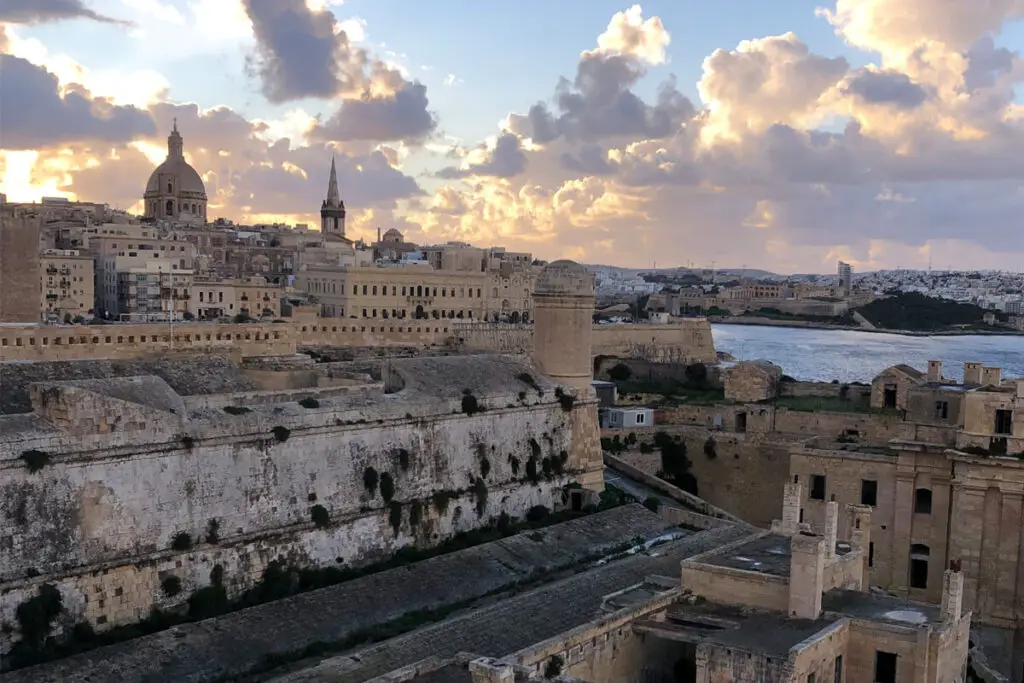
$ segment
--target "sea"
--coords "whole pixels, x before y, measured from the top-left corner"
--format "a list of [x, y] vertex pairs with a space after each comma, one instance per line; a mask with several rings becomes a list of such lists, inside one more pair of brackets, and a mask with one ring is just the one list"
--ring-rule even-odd
[[907, 364], [924, 371], [929, 360], [942, 360], [944, 377], [961, 378], [963, 363], [975, 361], [1002, 368], [1002, 377], [1024, 377], [1024, 336], [969, 335], [947, 336], [915, 336], [853, 331], [727, 324], [716, 324], [712, 326], [716, 350], [728, 352], [738, 360], [768, 360], [780, 366], [785, 374], [802, 381], [870, 382], [882, 369], [898, 364]]

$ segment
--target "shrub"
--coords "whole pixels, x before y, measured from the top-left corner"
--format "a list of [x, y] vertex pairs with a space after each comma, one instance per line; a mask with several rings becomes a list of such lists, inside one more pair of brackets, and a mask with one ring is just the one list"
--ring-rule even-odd
[[402, 515], [402, 504], [396, 501], [392, 501], [389, 505], [389, 523], [393, 530], [394, 535], [397, 536], [400, 531]]
[[551, 679], [556, 678], [561, 675], [562, 670], [564, 663], [564, 661], [562, 657], [558, 655], [552, 655], [548, 660], [544, 672], [545, 678]]
[[323, 528], [328, 526], [330, 522], [330, 515], [328, 511], [324, 506], [318, 504], [311, 507], [310, 512], [311, 519], [317, 528]]
[[192, 548], [192, 540], [190, 535], [186, 532], [180, 532], [173, 537], [171, 547], [174, 551], [186, 551]]
[[35, 473], [43, 469], [49, 463], [50, 457], [46, 452], [33, 449], [22, 451], [21, 457], [30, 473]]
[[410, 454], [408, 450], [404, 448], [400, 448], [398, 451], [398, 456], [400, 468], [404, 471], [408, 470], [410, 463]]
[[571, 412], [574, 406], [575, 398], [572, 394], [566, 392], [560, 387], [555, 388], [555, 395], [561, 407], [564, 412]]
[[541, 454], [541, 447], [539, 443], [535, 438], [531, 438], [529, 441], [531, 452], [534, 457], [539, 457]]
[[532, 456], [527, 460], [526, 467], [526, 475], [529, 481], [533, 484], [537, 484], [539, 480], [537, 460], [536, 456]]
[[533, 376], [528, 373], [524, 372], [517, 375], [517, 379], [525, 384], [526, 384], [536, 390], [539, 390], [539, 387]]
[[717, 446], [716, 442], [714, 438], [709, 436], [705, 442], [703, 448], [704, 452], [708, 459], [715, 459], [717, 456]]
[[409, 520], [410, 526], [414, 529], [419, 525], [422, 520], [423, 506], [419, 500], [413, 500], [409, 506]]
[[482, 517], [486, 511], [488, 496], [488, 490], [485, 482], [483, 478], [477, 478], [473, 488], [473, 493], [475, 501], [475, 506], [478, 517]]
[[181, 437], [182, 446], [188, 450], [192, 450], [195, 444], [195, 440], [192, 436], [185, 435]]
[[320, 407], [320, 403], [318, 399], [313, 397], [306, 397], [298, 402], [301, 407], [308, 409], [315, 409]]
[[538, 505], [530, 508], [527, 512], [525, 518], [527, 522], [535, 524], [543, 520], [550, 515], [550, 510], [546, 507], [542, 505]]
[[628, 446], [634, 446], [637, 442], [637, 437], [635, 433], [631, 432], [626, 436], [625, 443]]
[[252, 412], [250, 408], [242, 406], [226, 406], [222, 409], [226, 414], [237, 416]]
[[213, 518], [208, 521], [205, 538], [206, 542], [210, 544], [217, 544], [219, 541], [219, 523], [217, 519]]
[[645, 499], [643, 503], [644, 507], [645, 507], [653, 512], [657, 513], [660, 507], [661, 502], [660, 499], [654, 496], [650, 496]]
[[63, 608], [62, 597], [58, 589], [51, 584], [40, 585], [38, 594], [19, 604], [16, 610], [16, 618], [19, 624], [23, 643], [31, 648], [38, 649], [42, 647], [49, 635], [54, 621], [60, 614]]
[[229, 604], [225, 588], [220, 585], [211, 585], [199, 589], [190, 596], [188, 602], [188, 616], [193, 619], [202, 619], [220, 615], [227, 611]]
[[274, 436], [278, 442], [283, 443], [287, 441], [290, 436], [291, 431], [287, 428], [282, 426], [277, 426], [273, 428], [272, 432]]
[[518, 399], [525, 402], [525, 401], [527, 397], [527, 393], [525, 391], [522, 391], [518, 392]]
[[174, 575], [169, 575], [162, 580], [161, 587], [162, 591], [166, 597], [173, 597], [177, 595], [181, 592], [181, 579]]
[[611, 380], [618, 382], [629, 380], [632, 376], [632, 371], [628, 366], [623, 363], [619, 363], [608, 370], [608, 375]]
[[452, 491], [446, 490], [437, 490], [432, 495], [432, 500], [435, 510], [440, 514], [446, 513], [450, 500], [456, 496]]
[[486, 457], [482, 457], [480, 461], [480, 466], [481, 478], [486, 479], [490, 471], [491, 467], [490, 461]]
[[217, 586], [222, 585], [223, 581], [224, 573], [224, 569], [222, 565], [218, 564], [211, 569], [210, 576], [211, 584]]
[[544, 457], [541, 462], [541, 466], [543, 474], [546, 478], [550, 478], [553, 468], [552, 458], [548, 457]]
[[483, 411], [483, 409], [480, 405], [476, 397], [471, 394], [466, 394], [462, 397], [461, 406], [462, 412], [467, 415], [472, 415]]
[[654, 450], [654, 446], [646, 442], [642, 442], [640, 445], [640, 452], [643, 454], [651, 454]]
[[395, 493], [395, 487], [393, 477], [388, 473], [383, 473], [380, 477], [380, 482], [379, 486], [381, 495], [384, 501], [388, 503], [392, 501]]
[[372, 467], [368, 467], [364, 470], [363, 477], [363, 481], [364, 487], [371, 497], [375, 495], [378, 486], [379, 480], [378, 472]]

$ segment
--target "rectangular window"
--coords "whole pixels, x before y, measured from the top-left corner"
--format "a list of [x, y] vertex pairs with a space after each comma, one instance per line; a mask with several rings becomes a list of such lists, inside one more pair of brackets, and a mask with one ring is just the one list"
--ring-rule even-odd
[[861, 505], [876, 506], [877, 504], [877, 481], [873, 480], [862, 480], [861, 493]]
[[915, 513], [922, 514], [931, 514], [932, 506], [932, 491], [928, 489], [916, 489], [915, 494], [914, 509]]
[[943, 419], [943, 420], [948, 418], [948, 410], [949, 406], [947, 401], [937, 401], [935, 405], [935, 418], [938, 419]]
[[999, 434], [1012, 435], [1012, 411], [1008, 410], [995, 410], [995, 418], [994, 433]]
[[873, 567], [874, 549], [874, 543], [869, 541], [868, 558], [868, 566], [869, 568]]
[[928, 584], [928, 561], [924, 559], [916, 559], [912, 558], [910, 561], [910, 587], [918, 589], [926, 589]]
[[809, 497], [814, 500], [825, 500], [826, 492], [826, 477], [823, 475], [811, 475], [811, 484]]
[[843, 655], [838, 655], [835, 660], [834, 673], [834, 683], [842, 683], [843, 667]]
[[897, 683], [897, 655], [893, 653], [881, 651], [876, 651], [874, 673], [874, 683]]

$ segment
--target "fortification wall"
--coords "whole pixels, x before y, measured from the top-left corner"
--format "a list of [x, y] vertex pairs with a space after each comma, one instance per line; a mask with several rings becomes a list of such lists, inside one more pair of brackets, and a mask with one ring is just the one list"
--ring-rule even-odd
[[[710, 325], [707, 319], [682, 319], [671, 324], [594, 325], [592, 335], [592, 355], [597, 356], [613, 356], [642, 359], [654, 362], [692, 363], [696, 362], [715, 363], [717, 359]], [[527, 353], [533, 350], [533, 326], [498, 323], [476, 323], [454, 322], [451, 326], [456, 343], [464, 349], [508, 353]]]
[[[194, 590], [210, 584], [216, 566], [231, 595], [253, 586], [269, 562], [279, 558], [298, 566], [353, 566], [375, 561], [406, 545], [432, 545], [456, 533], [476, 527], [502, 512], [519, 517], [534, 505], [561, 506], [561, 487], [574, 475], [554, 476], [535, 485], [524, 479], [530, 456], [559, 458], [574, 451], [571, 416], [548, 392], [546, 398], [518, 404], [515, 395], [487, 398], [488, 412], [466, 416], [455, 399], [411, 406], [431, 414], [404, 415], [411, 405], [398, 402], [389, 411], [380, 407], [303, 409], [295, 405], [254, 405], [251, 413], [186, 420], [169, 413], [155, 420], [151, 410], [126, 411], [123, 400], [76, 400], [74, 413], [65, 413], [59, 397], [50, 397], [51, 410], [82, 426], [78, 434], [39, 427], [36, 416], [0, 417], [0, 430], [9, 436], [0, 446], [0, 623], [16, 623], [15, 610], [44, 582], [54, 583], [63, 595], [67, 621], [88, 620], [98, 630], [136, 621], [156, 606], [166, 608], [185, 602]], [[392, 477], [400, 515], [396, 530], [394, 507], [381, 498], [384, 475]], [[160, 586], [172, 574], [182, 582], [180, 595], [166, 596]], [[45, 463], [34, 473], [27, 468], [26, 452], [45, 453]], [[371, 496], [364, 478], [371, 467], [380, 478]], [[322, 506], [329, 517], [327, 524], [313, 522], [313, 506]], [[3, 650], [17, 634], [0, 635]], [[192, 544], [186, 549], [176, 540], [186, 533]], [[484, 491], [473, 485], [486, 472]], [[594, 410], [581, 400], [574, 410]], [[440, 492], [447, 503], [440, 506], [433, 495]]]

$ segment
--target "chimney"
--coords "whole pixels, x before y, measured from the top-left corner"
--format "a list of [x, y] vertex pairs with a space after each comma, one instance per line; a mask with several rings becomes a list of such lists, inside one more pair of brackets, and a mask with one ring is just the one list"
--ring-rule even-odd
[[951, 560], [949, 569], [944, 572], [943, 583], [943, 590], [941, 602], [941, 614], [944, 624], [954, 624], [960, 619], [962, 612], [963, 586], [963, 575], [960, 571], [960, 560]]
[[983, 367], [982, 370], [981, 384], [986, 385], [999, 386], [1001, 382], [1001, 369], [997, 367]]
[[822, 609], [822, 595], [824, 588], [825, 542], [821, 537], [797, 535], [791, 538], [791, 562], [789, 582], [789, 618], [818, 620]]
[[515, 683], [514, 667], [502, 663], [497, 660], [489, 658], [480, 658], [470, 662], [469, 667], [472, 683]]
[[795, 534], [799, 531], [802, 488], [798, 481], [785, 484], [784, 493], [782, 516], [781, 522], [773, 523], [773, 531], [785, 534]]
[[1024, 399], [1024, 379], [1018, 379], [1016, 382], [1016, 397], [1019, 399]]
[[380, 243], [381, 241], [381, 229], [378, 225], [377, 230], [377, 242]]
[[977, 385], [981, 384], [982, 366], [981, 362], [965, 362], [963, 368], [963, 381], [964, 385]]
[[848, 536], [850, 543], [861, 552], [861, 581], [860, 590], [865, 592], [869, 590], [869, 576], [870, 572], [869, 563], [871, 548], [871, 525], [872, 507], [864, 505], [848, 505], [850, 526]]
[[836, 545], [837, 539], [838, 517], [839, 510], [838, 505], [835, 501], [831, 501], [826, 504], [825, 515], [824, 542], [825, 540], [825, 558], [830, 561], [835, 558]]
[[927, 379], [928, 383], [940, 383], [942, 380], [942, 362], [939, 360], [928, 360]]

